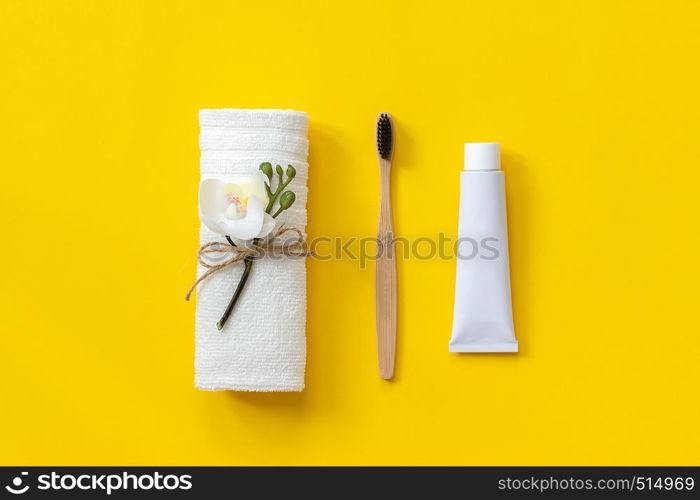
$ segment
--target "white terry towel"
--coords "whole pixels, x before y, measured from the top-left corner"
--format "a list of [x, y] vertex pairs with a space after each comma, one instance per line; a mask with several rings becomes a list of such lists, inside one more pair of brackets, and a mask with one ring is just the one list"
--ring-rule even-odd
[[[242, 272], [243, 265], [232, 264], [200, 283], [197, 294], [196, 329], [195, 386], [203, 390], [269, 391], [303, 391], [306, 351], [305, 330], [306, 308], [306, 272], [304, 259], [262, 259], [255, 261], [245, 288], [223, 330], [218, 332], [216, 325], [228, 304]], [[295, 204], [278, 217], [278, 226], [283, 223], [301, 230], [305, 237], [308, 164], [308, 116], [303, 112], [280, 110], [257, 110], [214, 109], [200, 111], [200, 171], [202, 179], [212, 177], [224, 179], [233, 174], [258, 170], [260, 163], [267, 162], [286, 168], [288, 164], [294, 165], [297, 173], [288, 188], [296, 193]], [[200, 229], [200, 244], [214, 241], [226, 242], [224, 236], [214, 233], [202, 225]], [[198, 265], [198, 274], [205, 270]]]

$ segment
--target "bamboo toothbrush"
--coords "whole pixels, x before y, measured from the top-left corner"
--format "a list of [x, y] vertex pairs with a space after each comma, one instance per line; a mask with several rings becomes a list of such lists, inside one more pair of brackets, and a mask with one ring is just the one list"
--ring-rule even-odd
[[379, 372], [382, 379], [391, 379], [394, 374], [396, 342], [397, 306], [397, 287], [395, 254], [390, 191], [391, 177], [391, 163], [393, 147], [393, 125], [390, 115], [386, 113], [381, 113], [378, 118], [376, 127], [377, 147], [380, 169], [380, 205], [377, 242], [376, 281], [376, 324]]

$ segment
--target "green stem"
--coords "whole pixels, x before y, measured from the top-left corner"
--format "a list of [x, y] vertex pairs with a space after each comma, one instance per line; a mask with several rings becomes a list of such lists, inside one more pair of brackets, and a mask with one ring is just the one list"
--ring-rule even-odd
[[[245, 265], [243, 273], [235, 291], [224, 313], [216, 326], [219, 331], [222, 330], [242, 292], [252, 267], [252, 259], [247, 258], [243, 260]], [[233, 240], [227, 234], [226, 238], [230, 245], [237, 246]]]
[[245, 266], [242, 275], [235, 291], [223, 315], [216, 325], [218, 330], [221, 331], [229, 317], [243, 290], [248, 279], [253, 263], [252, 257], [247, 257], [243, 260]]
[[269, 195], [269, 201], [267, 206], [265, 212], [269, 214], [273, 207], [274, 203], [277, 199], [284, 189], [293, 179], [289, 179], [285, 182], [282, 182], [282, 178], [280, 176], [280, 181], [276, 190], [270, 197]]

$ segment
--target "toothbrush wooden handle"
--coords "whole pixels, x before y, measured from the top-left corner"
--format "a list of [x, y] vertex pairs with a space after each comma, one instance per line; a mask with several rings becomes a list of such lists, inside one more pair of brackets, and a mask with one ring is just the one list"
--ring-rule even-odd
[[394, 373], [396, 345], [397, 305], [397, 279], [390, 192], [390, 165], [388, 161], [381, 159], [381, 195], [378, 234], [378, 240], [376, 268], [376, 318], [377, 340], [379, 372], [382, 379], [391, 379]]

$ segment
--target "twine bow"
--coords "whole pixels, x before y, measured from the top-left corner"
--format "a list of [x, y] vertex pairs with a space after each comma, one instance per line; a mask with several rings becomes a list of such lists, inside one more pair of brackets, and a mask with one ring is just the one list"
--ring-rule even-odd
[[[313, 256], [313, 252], [306, 250], [306, 243], [300, 230], [296, 228], [282, 225], [272, 236], [262, 241], [253, 240], [250, 246], [239, 246], [230, 243], [210, 242], [201, 246], [197, 254], [197, 260], [206, 270], [194, 283], [185, 296], [185, 300], [189, 301], [191, 295], [199, 283], [230, 265], [246, 259], [255, 259], [267, 255], [275, 256], [304, 257]], [[218, 263], [208, 262], [206, 256], [210, 254], [232, 254], [224, 260]], [[285, 241], [280, 241], [280, 236], [289, 232], [294, 233], [294, 237]]]

